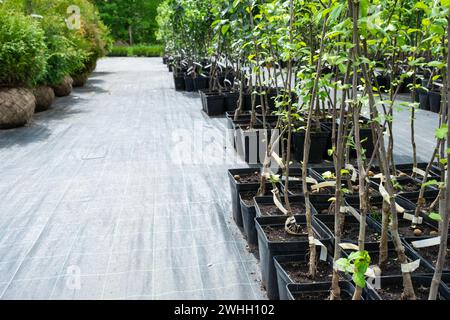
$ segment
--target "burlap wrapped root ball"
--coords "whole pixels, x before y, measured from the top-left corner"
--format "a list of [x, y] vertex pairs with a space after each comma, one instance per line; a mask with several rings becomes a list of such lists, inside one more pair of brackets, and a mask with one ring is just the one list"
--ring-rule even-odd
[[34, 113], [36, 102], [35, 96], [30, 89], [22, 88], [0, 88], [0, 129], [8, 129], [20, 127], [26, 125], [31, 120]]
[[48, 86], [39, 86], [33, 90], [34, 95], [36, 99], [36, 105], [35, 112], [41, 112], [49, 109], [51, 106], [55, 98], [55, 94], [52, 88]]
[[86, 83], [88, 79], [89, 75], [89, 73], [80, 73], [82, 74], [72, 75], [73, 81], [73, 87], [83, 87]]
[[65, 76], [61, 84], [57, 86], [54, 86], [52, 87], [56, 96], [59, 97], [64, 97], [70, 95], [72, 91], [73, 81], [72, 77], [68, 76]]

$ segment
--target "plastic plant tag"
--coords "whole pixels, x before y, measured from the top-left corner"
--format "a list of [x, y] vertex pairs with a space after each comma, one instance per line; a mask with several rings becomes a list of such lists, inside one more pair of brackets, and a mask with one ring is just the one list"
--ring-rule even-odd
[[287, 211], [279, 200], [277, 196], [278, 195], [278, 191], [279, 190], [276, 189], [272, 190], [273, 195], [273, 199], [274, 203], [279, 210], [284, 214], [287, 215], [288, 213], [288, 211]]
[[352, 172], [351, 180], [352, 182], [356, 182], [357, 178], [357, 172], [354, 166], [350, 164], [348, 164], [344, 167], [347, 169]]
[[368, 267], [365, 273], [365, 277], [366, 276], [370, 278], [376, 278], [376, 272], [372, 266], [370, 267]]
[[382, 183], [380, 183], [379, 187], [379, 191], [382, 196], [384, 201], [389, 204], [390, 204], [390, 197], [388, 193], [384, 187]]
[[407, 220], [411, 221], [416, 224], [422, 224], [423, 222], [423, 218], [421, 217], [415, 217], [415, 215], [411, 214], [405, 212], [403, 215], [403, 218]]
[[357, 210], [350, 206], [343, 206], [345, 207], [341, 207], [340, 212], [343, 213], [349, 213], [353, 215], [358, 221], [361, 221], [361, 216]]
[[405, 264], [401, 264], [401, 267], [402, 273], [409, 273], [413, 272], [419, 268], [420, 264], [420, 259], [419, 259], [409, 263]]
[[281, 169], [285, 169], [285, 166], [282, 160], [278, 155], [276, 152], [272, 152], [272, 157], [280, 167]]
[[336, 186], [336, 182], [334, 181], [326, 181], [328, 182], [323, 182], [312, 186], [311, 188], [313, 191], [323, 189], [321, 188], [330, 187], [334, 187]]
[[310, 184], [318, 185], [319, 184], [317, 180], [311, 177], [306, 177], [306, 182]]
[[339, 246], [344, 250], [350, 250], [359, 251], [359, 247], [355, 244], [351, 243], [340, 243]]
[[322, 261], [326, 261], [327, 259], [327, 249], [325, 245], [319, 240], [314, 238], [315, 237], [309, 237], [309, 242], [310, 244], [314, 244], [321, 247], [320, 256], [320, 260]]
[[413, 170], [413, 172], [418, 174], [422, 176], [423, 177], [425, 177], [426, 173], [425, 171], [416, 167], [414, 167]]
[[396, 203], [396, 208], [397, 212], [401, 214], [405, 213], [405, 209], [403, 207]]
[[439, 235], [438, 237], [422, 240], [412, 242], [413, 247], [416, 248], [424, 248], [439, 245], [441, 241], [441, 237]]

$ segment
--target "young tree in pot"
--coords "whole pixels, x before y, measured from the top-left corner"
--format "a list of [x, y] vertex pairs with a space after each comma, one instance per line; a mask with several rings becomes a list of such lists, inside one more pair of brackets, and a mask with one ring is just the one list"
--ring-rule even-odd
[[[439, 253], [435, 270], [430, 290], [429, 299], [434, 300], [436, 299], [439, 285], [442, 276], [442, 272], [446, 255], [449, 223], [450, 197], [450, 170], [447, 170], [447, 176], [445, 188], [445, 210], [443, 210], [442, 222], [440, 226], [441, 230], [441, 242], [439, 248]], [[450, 130], [448, 130], [450, 126], [450, 14], [448, 13], [448, 23], [447, 34], [448, 39], [447, 62], [447, 72], [445, 84], [446, 84], [447, 95], [445, 99], [447, 103], [446, 110], [447, 108], [447, 136], [446, 135], [447, 143], [447, 163], [450, 163], [450, 154], [448, 151], [450, 148]], [[447, 12], [450, 12], [450, 1], [446, 0], [441, 0], [441, 4]]]

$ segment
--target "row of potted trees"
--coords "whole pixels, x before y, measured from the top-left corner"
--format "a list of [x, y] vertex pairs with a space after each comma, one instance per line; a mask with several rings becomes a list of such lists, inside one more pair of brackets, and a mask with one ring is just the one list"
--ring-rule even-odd
[[72, 1], [64, 0], [2, 0], [0, 6], [0, 128], [5, 129], [19, 127], [28, 123], [32, 118], [34, 113], [48, 110], [56, 97], [70, 95], [73, 86], [83, 86], [86, 82], [89, 75], [95, 68], [97, 60], [107, 52], [110, 42], [107, 29], [99, 19], [98, 13], [94, 5], [86, 0], [76, 0]]
[[[401, 0], [301, 1], [216, 0], [195, 2], [205, 13], [202, 27], [207, 35], [202, 43], [189, 42], [189, 33], [180, 35], [179, 30], [189, 31], [189, 14], [180, 19], [173, 17], [192, 9], [191, 1], [167, 0], [161, 5], [160, 32], [166, 47], [165, 61], [176, 75], [179, 70], [188, 74], [193, 70], [208, 70], [209, 88], [201, 93], [206, 112], [213, 96], [222, 96], [223, 92], [236, 92], [236, 109], [227, 113], [228, 128], [234, 130], [233, 145], [251, 167], [229, 170], [233, 218], [261, 260], [262, 281], [270, 299], [446, 299], [450, 298], [448, 243], [450, 192], [447, 166], [450, 156], [448, 98], [449, 2]], [[426, 163], [418, 163], [415, 137], [415, 114], [420, 105], [418, 97], [431, 86], [440, 87], [439, 127], [435, 131], [434, 151]], [[407, 108], [411, 114], [410, 122], [400, 124], [411, 128], [411, 164], [397, 165], [394, 149], [394, 110], [399, 107]], [[219, 83], [225, 72], [233, 77], [226, 88]], [[410, 93], [409, 101], [399, 100], [399, 94], [406, 91]], [[188, 47], [203, 48], [195, 54]]]

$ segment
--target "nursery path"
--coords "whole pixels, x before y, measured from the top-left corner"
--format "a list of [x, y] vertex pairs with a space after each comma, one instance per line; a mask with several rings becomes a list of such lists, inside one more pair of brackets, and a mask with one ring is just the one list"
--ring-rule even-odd
[[200, 112], [200, 101], [197, 95], [175, 92], [171, 75], [160, 59], [130, 58], [109, 58], [102, 60], [85, 88], [76, 90], [70, 97], [58, 99], [53, 109], [38, 115], [29, 127], [0, 132], [0, 298], [8, 299], [264, 299], [264, 294], [260, 289], [258, 265], [255, 258], [246, 249], [246, 243], [232, 222], [227, 168], [244, 165], [234, 158], [234, 151], [226, 143], [224, 119], [210, 119]]

